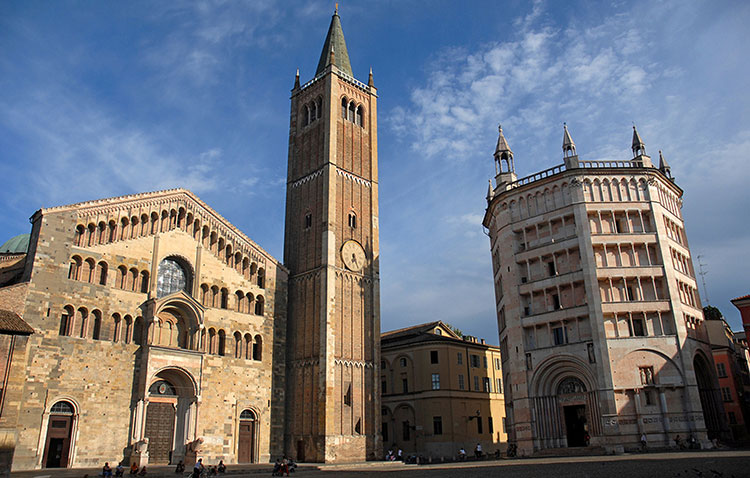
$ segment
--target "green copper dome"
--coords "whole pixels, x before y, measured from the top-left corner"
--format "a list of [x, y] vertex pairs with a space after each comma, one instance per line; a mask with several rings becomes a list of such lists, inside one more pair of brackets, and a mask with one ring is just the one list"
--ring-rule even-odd
[[0, 248], [0, 253], [27, 253], [29, 245], [30, 234], [22, 234], [14, 237], [5, 242]]

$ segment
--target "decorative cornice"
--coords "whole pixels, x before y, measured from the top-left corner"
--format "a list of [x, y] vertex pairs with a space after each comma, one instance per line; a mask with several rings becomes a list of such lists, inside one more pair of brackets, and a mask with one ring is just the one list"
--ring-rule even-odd
[[323, 171], [323, 168], [320, 168], [315, 171], [291, 183], [290, 183], [289, 187], [293, 189], [298, 187], [322, 175]]
[[345, 360], [345, 359], [335, 359], [334, 361], [335, 365], [343, 365], [346, 367], [373, 368], [374, 368], [374, 362], [370, 361]]
[[369, 188], [372, 186], [372, 182], [359, 176], [353, 174], [344, 170], [337, 168], [337, 174], [356, 183], [363, 185]]
[[[207, 225], [217, 230], [216, 232], [224, 236], [234, 245], [233, 250], [244, 249], [245, 253], [263, 265], [268, 261], [280, 267], [285, 268], [282, 264], [235, 226], [190, 191], [182, 188], [135, 194], [40, 209], [37, 214], [46, 214], [71, 211], [75, 212], [79, 219], [95, 217], [102, 215], [110, 216], [117, 212], [118, 225], [122, 216], [129, 218], [134, 215], [133, 209], [140, 209], [137, 216], [146, 211], [154, 212], [154, 208], [160, 209], [165, 204], [173, 205], [182, 202], [186, 212], [192, 212], [194, 216], [199, 216], [202, 226]], [[122, 214], [122, 210], [128, 210], [128, 214]]]

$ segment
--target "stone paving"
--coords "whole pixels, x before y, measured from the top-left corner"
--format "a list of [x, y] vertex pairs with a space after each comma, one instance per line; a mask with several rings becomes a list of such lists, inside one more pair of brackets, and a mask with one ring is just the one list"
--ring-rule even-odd
[[[366, 478], [385, 475], [389, 478], [481, 477], [524, 478], [538, 477], [571, 478], [613, 477], [620, 478], [645, 478], [649, 477], [668, 478], [739, 478], [750, 477], [750, 450], [730, 450], [659, 453], [631, 454], [612, 456], [554, 457], [424, 465], [407, 465], [400, 463], [372, 462], [349, 464], [301, 464], [294, 476], [301, 478], [306, 476]], [[87, 475], [92, 478], [97, 476], [99, 469], [45, 469], [10, 473], [12, 478], [81, 478]], [[236, 478], [246, 476], [270, 475], [272, 464], [255, 464], [251, 465], [229, 465], [227, 478]], [[149, 467], [149, 478], [175, 478], [173, 466]]]
[[358, 468], [344, 465], [322, 466], [321, 473], [328, 477], [351, 477], [363, 478], [386, 475], [390, 478], [477, 477], [529, 478], [533, 477], [578, 478], [609, 477], [636, 478], [640, 477], [679, 478], [695, 477], [702, 478], [733, 478], [750, 477], [750, 450], [734, 451], [667, 453], [656, 453], [629, 455], [585, 457], [516, 459], [487, 462], [462, 463], [418, 466], [414, 465], [400, 465], [391, 466], [364, 464]]

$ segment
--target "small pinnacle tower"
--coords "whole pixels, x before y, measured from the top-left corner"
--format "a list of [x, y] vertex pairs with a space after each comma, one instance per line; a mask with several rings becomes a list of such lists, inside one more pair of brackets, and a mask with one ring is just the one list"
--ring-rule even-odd
[[496, 176], [496, 186], [498, 190], [503, 190], [511, 183], [517, 179], [515, 172], [515, 167], [513, 153], [503, 133], [502, 126], [498, 125], [498, 139], [494, 155], [494, 159]]
[[566, 122], [564, 125], [564, 131], [563, 142], [562, 147], [564, 155], [564, 161], [567, 168], [575, 168], [579, 167], [578, 157], [575, 144], [567, 128]]
[[633, 125], [633, 134], [632, 143], [631, 147], [633, 152], [633, 157], [632, 161], [638, 163], [643, 167], [652, 167], [652, 162], [650, 157], [646, 153], [645, 144], [641, 138], [637, 130], [635, 125]]

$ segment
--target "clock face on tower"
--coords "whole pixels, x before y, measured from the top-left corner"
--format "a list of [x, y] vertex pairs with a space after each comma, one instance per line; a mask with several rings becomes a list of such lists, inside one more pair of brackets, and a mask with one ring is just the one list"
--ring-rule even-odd
[[349, 270], [356, 272], [361, 270], [365, 264], [366, 256], [365, 251], [359, 243], [353, 240], [349, 240], [344, 243], [341, 249], [341, 253], [344, 264]]

